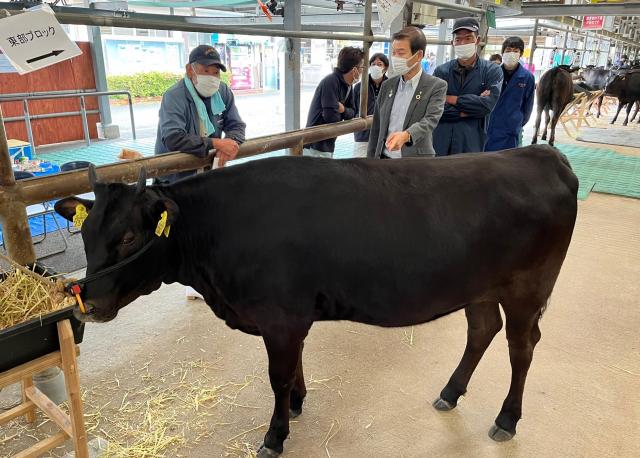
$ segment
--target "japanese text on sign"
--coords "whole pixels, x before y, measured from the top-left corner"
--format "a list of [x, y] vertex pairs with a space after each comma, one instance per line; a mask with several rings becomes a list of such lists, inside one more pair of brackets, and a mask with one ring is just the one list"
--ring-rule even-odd
[[50, 36], [55, 36], [55, 28], [51, 26], [47, 29], [43, 30], [31, 30], [25, 33], [17, 34], [17, 36], [12, 36], [6, 37], [6, 39], [12, 47], [17, 46], [28, 43], [36, 39], [48, 38]]

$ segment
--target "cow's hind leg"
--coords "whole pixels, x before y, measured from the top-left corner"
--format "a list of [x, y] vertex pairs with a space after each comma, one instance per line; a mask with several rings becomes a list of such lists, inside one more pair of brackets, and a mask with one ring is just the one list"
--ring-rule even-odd
[[538, 105], [537, 109], [537, 113], [535, 123], [533, 138], [532, 139], [531, 144], [537, 144], [538, 134], [539, 134], [539, 130], [542, 114], [542, 107]]
[[300, 347], [298, 361], [296, 369], [294, 386], [291, 391], [290, 398], [290, 418], [297, 418], [302, 412], [303, 402], [306, 396], [307, 392], [304, 378], [302, 362], [302, 357], [304, 345], [304, 341]]
[[257, 458], [270, 458], [279, 456], [283, 451], [283, 444], [289, 433], [290, 403], [291, 392], [296, 382], [296, 370], [301, 361], [300, 353], [302, 349], [302, 343], [308, 331], [309, 327], [302, 329], [294, 329], [290, 328], [280, 329], [271, 329], [267, 332], [262, 332], [269, 359], [269, 377], [275, 400], [275, 405], [269, 428], [264, 438], [264, 442], [258, 451]]
[[563, 110], [563, 108], [559, 107], [555, 107], [553, 111], [553, 116], [551, 120], [550, 134], [548, 142], [549, 145], [553, 146], [555, 141], [555, 133], [556, 127], [560, 117]]
[[510, 388], [501, 410], [489, 432], [489, 436], [496, 441], [503, 441], [510, 440], [516, 433], [516, 425], [521, 416], [523, 394], [527, 373], [531, 363], [534, 349], [541, 336], [538, 324], [543, 304], [528, 304], [516, 301], [515, 305], [511, 302], [503, 303], [506, 321], [506, 330], [512, 374]]
[[544, 111], [545, 111], [545, 122], [541, 138], [541, 140], [546, 140], [547, 138], [547, 131], [549, 126], [550, 118], [550, 112], [549, 114], [550, 108], [546, 107]]
[[628, 122], [629, 122], [629, 118], [632, 107], [633, 109], [634, 104], [633, 102], [629, 102], [627, 105], [626, 111], [626, 115], [625, 119], [623, 123], [623, 126], [627, 126]]
[[465, 350], [461, 360], [444, 389], [442, 391], [439, 398], [432, 403], [435, 408], [442, 411], [451, 410], [457, 405], [458, 398], [466, 392], [468, 383], [475, 369], [492, 340], [502, 327], [502, 320], [500, 315], [498, 302], [480, 303], [470, 304], [464, 309], [468, 323], [467, 342]]

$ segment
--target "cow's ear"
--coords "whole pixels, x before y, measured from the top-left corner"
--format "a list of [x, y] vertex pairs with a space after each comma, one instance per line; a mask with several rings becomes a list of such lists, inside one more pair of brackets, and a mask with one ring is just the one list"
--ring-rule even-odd
[[163, 205], [163, 210], [166, 210], [168, 215], [167, 222], [169, 225], [174, 223], [178, 219], [179, 213], [179, 208], [177, 204], [173, 200], [164, 198], [166, 199], [161, 199], [162, 207]]
[[152, 207], [151, 212], [151, 216], [153, 220], [157, 222], [164, 218], [162, 214], [166, 211], [167, 215], [166, 217], [165, 224], [168, 226], [172, 225], [178, 218], [179, 214], [179, 208], [177, 204], [172, 199], [162, 198], [155, 201]]
[[57, 213], [69, 221], [73, 222], [77, 212], [84, 212], [88, 213], [95, 201], [79, 198], [74, 196], [59, 200], [55, 203], [54, 208]]

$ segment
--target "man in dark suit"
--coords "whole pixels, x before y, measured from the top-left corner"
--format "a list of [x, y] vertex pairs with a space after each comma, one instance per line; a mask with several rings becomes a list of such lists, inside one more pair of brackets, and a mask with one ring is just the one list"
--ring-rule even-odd
[[409, 26], [394, 34], [392, 46], [391, 71], [394, 76], [383, 83], [378, 97], [369, 139], [367, 155], [372, 158], [428, 157], [435, 155], [432, 134], [443, 112], [447, 86], [445, 82], [426, 73], [422, 70], [420, 63], [425, 54], [427, 42], [423, 32], [417, 27]]

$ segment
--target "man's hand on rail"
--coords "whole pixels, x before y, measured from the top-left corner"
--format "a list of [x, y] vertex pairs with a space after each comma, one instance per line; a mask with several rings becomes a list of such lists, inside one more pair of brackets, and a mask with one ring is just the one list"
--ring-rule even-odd
[[215, 156], [219, 158], [219, 167], [223, 167], [227, 161], [233, 160], [237, 156], [239, 149], [239, 145], [235, 140], [229, 139], [213, 139], [213, 147], [216, 151]]

